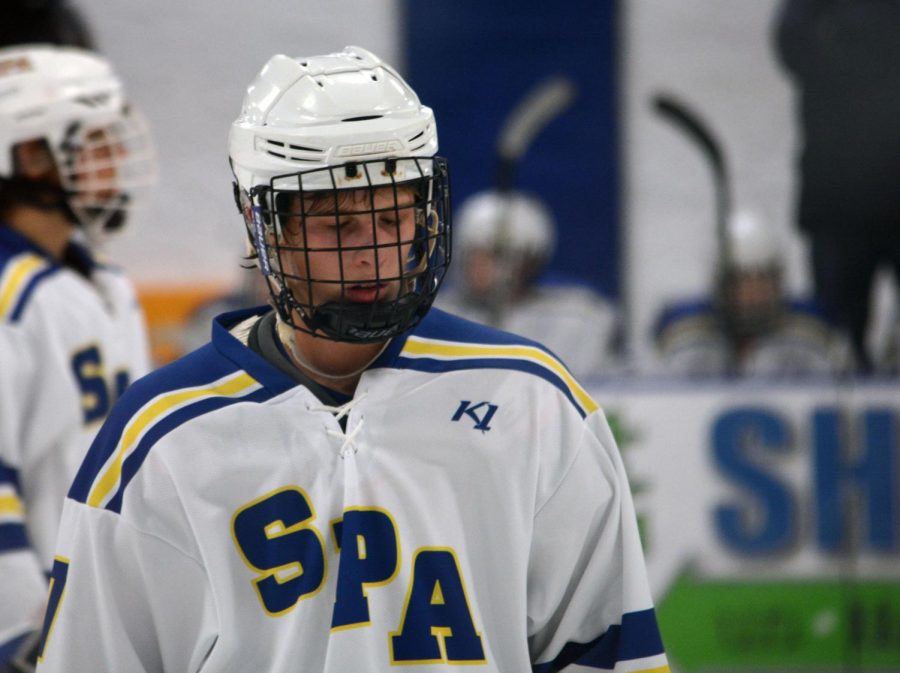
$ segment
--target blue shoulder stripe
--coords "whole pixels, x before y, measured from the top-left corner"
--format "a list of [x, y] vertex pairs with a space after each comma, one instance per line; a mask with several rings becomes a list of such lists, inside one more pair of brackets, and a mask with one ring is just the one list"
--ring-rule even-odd
[[[98, 480], [88, 498], [87, 504], [108, 509], [120, 513], [125, 489], [136, 474], [153, 446], [164, 436], [187, 421], [238, 402], [261, 402], [272, 397], [269, 392], [259, 387], [258, 382], [247, 377], [248, 387], [237, 396], [231, 397], [219, 387], [219, 392], [212, 392], [214, 388], [210, 389], [212, 397], [205, 397], [166, 416], [150, 427], [139, 441], [131, 449], [121, 444], [118, 449], [124, 457], [119, 463], [111, 465], [106, 473]], [[118, 482], [120, 484], [109, 498], [109, 490]]]
[[668, 673], [670, 669], [667, 664], [654, 610], [650, 609], [623, 614], [622, 625], [612, 625], [603, 635], [588, 643], [568, 643], [553, 661], [532, 666], [533, 673], [554, 673], [574, 663], [584, 667], [613, 671], [619, 662], [634, 662], [627, 670], [637, 673]]
[[559, 389], [572, 403], [583, 418], [597, 410], [598, 406], [562, 364], [546, 350], [535, 345], [522, 344], [516, 345], [462, 343], [428, 339], [410, 335], [401, 350], [395, 366], [430, 372], [453, 371], [468, 369], [501, 368], [526, 372], [541, 377]]
[[519, 336], [460, 318], [432, 307], [425, 318], [415, 330], [403, 340], [397, 339], [375, 363], [373, 367], [390, 366], [429, 372], [437, 372], [492, 368], [522, 371], [544, 379], [559, 389], [572, 403], [580, 415], [584, 417], [597, 410], [598, 406], [553, 353], [538, 343]]
[[654, 338], [658, 340], [662, 337], [664, 333], [674, 325], [678, 325], [687, 319], [702, 320], [714, 319], [716, 314], [712, 302], [707, 297], [697, 299], [691, 299], [674, 302], [663, 307], [655, 322], [653, 329]]
[[[160, 438], [191, 419], [238, 402], [262, 402], [295, 384], [286, 377], [280, 379], [261, 367], [262, 376], [250, 373], [222, 355], [212, 343], [132, 384], [117, 404], [95, 439], [70, 489], [69, 497], [92, 506], [121, 512], [124, 490]], [[235, 339], [223, 331], [220, 338]]]
[[28, 284], [24, 289], [10, 316], [10, 322], [16, 323], [20, 318], [33, 292], [37, 287], [41, 281], [60, 270], [59, 266], [53, 266], [43, 270], [31, 278]]
[[29, 299], [42, 280], [60, 269], [60, 267], [52, 263], [46, 258], [36, 254], [28, 252], [15, 256], [5, 264], [0, 275], [0, 321], [15, 322], [19, 320]]

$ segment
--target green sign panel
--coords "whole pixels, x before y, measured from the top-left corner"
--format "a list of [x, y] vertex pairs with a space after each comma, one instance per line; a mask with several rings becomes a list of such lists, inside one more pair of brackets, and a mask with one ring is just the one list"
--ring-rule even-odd
[[700, 671], [721, 673], [743, 671], [761, 673], [813, 671], [817, 673], [847, 671], [900, 672], [900, 582], [801, 581], [705, 581], [689, 571], [681, 575], [660, 602], [657, 616], [672, 666], [682, 673]]

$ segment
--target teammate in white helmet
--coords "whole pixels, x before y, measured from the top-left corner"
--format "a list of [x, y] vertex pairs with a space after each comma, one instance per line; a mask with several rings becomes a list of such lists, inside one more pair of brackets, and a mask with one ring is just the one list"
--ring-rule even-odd
[[538, 344], [430, 309], [451, 255], [448, 163], [439, 156], [434, 116], [395, 70], [364, 49], [348, 46], [339, 53], [304, 58], [272, 57], [251, 85], [229, 140], [236, 198], [274, 305], [217, 317], [211, 343], [135, 383], [120, 401], [89, 452], [66, 502], [39, 671], [327, 673], [407, 671], [557, 671], [572, 665], [631, 671], [668, 671], [648, 588], [630, 493], [621, 461], [603, 413], [560, 363]]
[[788, 299], [782, 285], [783, 263], [780, 244], [771, 227], [755, 213], [744, 210], [735, 213], [728, 222], [714, 277], [715, 292], [712, 298], [677, 302], [665, 308], [655, 329], [659, 369], [664, 373], [698, 378], [711, 377], [739, 377], [788, 378], [847, 375], [852, 370], [853, 360], [848, 341], [824, 319], [814, 303]]
[[446, 311], [539, 341], [563, 361], [580, 380], [613, 375], [620, 370], [620, 335], [618, 314], [612, 303], [588, 286], [572, 282], [545, 282], [541, 275], [553, 254], [556, 243], [556, 223], [548, 207], [536, 196], [520, 191], [505, 192], [490, 190], [473, 194], [460, 206], [454, 229], [457, 274], [452, 285], [443, 291], [436, 304]]
[[65, 495], [92, 440], [113, 403], [131, 379], [149, 371], [149, 359], [143, 319], [133, 287], [120, 270], [96, 260], [92, 247], [109, 232], [121, 228], [135, 195], [148, 185], [154, 171], [148, 136], [124, 99], [121, 82], [104, 59], [81, 49], [43, 45], [0, 49], [0, 670], [26, 670], [42, 623], [57, 527]]

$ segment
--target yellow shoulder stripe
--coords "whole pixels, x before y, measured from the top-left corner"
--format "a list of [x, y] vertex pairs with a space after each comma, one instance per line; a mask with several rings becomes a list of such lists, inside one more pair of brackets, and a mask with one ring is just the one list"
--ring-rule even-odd
[[245, 372], [241, 371], [206, 386], [176, 390], [156, 397], [139, 410], [127, 424], [117, 445], [100, 476], [94, 484], [87, 499], [87, 504], [94, 507], [103, 507], [120, 484], [124, 460], [150, 428], [171, 413], [193, 402], [212, 397], [235, 397], [252, 392], [260, 387], [259, 383]]
[[50, 264], [47, 260], [35, 254], [27, 253], [14, 258], [10, 263], [0, 279], [0, 319], [6, 318], [16, 305], [18, 299], [30, 281], [37, 273], [46, 268]]
[[563, 381], [573, 396], [589, 414], [600, 408], [562, 364], [552, 356], [537, 347], [522, 345], [475, 344], [432, 340], [419, 337], [409, 337], [400, 355], [408, 356], [429, 357], [449, 360], [475, 358], [517, 359], [530, 361], [538, 364], [551, 371]]

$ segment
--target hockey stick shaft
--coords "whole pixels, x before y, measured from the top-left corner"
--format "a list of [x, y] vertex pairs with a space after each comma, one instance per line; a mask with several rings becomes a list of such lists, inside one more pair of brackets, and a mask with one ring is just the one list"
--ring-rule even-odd
[[725, 231], [732, 207], [729, 171], [721, 143], [705, 121], [687, 104], [669, 94], [661, 93], [653, 96], [653, 107], [656, 112], [688, 137], [700, 151], [712, 172], [716, 203], [716, 235], [724, 260], [731, 259], [731, 251], [727, 249], [727, 239]]

